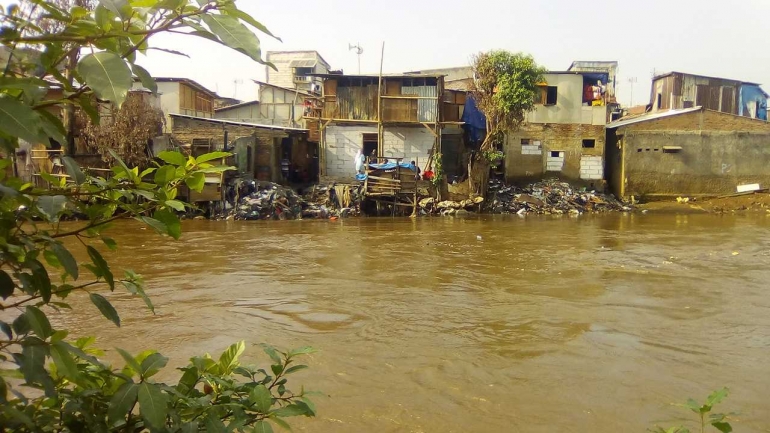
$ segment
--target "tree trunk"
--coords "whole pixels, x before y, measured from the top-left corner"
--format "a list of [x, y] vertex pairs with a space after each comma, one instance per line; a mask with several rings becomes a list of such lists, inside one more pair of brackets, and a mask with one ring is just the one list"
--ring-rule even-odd
[[476, 153], [471, 157], [468, 170], [469, 174], [468, 178], [469, 184], [469, 192], [472, 197], [477, 196], [486, 198], [488, 187], [490, 168], [490, 162], [480, 153]]
[[[75, 140], [76, 130], [76, 116], [75, 109], [73, 104], [64, 104], [64, 127], [65, 127], [67, 143], [60, 143], [66, 150], [66, 154], [71, 155], [75, 155], [76, 151], [76, 144]], [[66, 59], [65, 75], [71, 87], [73, 83], [73, 72], [77, 66], [79, 57], [79, 53], [77, 49], [74, 49]]]

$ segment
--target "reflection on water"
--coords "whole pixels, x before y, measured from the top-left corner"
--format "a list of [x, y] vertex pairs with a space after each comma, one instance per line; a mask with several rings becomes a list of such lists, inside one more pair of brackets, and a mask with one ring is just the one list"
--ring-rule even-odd
[[[643, 431], [654, 423], [673, 424], [685, 413], [667, 403], [706, 395], [710, 390], [727, 385], [734, 391], [726, 406], [742, 412], [741, 432], [769, 431], [770, 417], [765, 403], [770, 389], [770, 322], [768, 221], [764, 218], [658, 215], [611, 215], [579, 218], [366, 219], [325, 222], [187, 222], [182, 242], [165, 241], [131, 224], [113, 230], [122, 248], [109, 258], [145, 275], [158, 313], [153, 317], [138, 300], [119, 292], [112, 296], [125, 324], [116, 330], [94, 314], [58, 318], [80, 334], [96, 334], [104, 347], [119, 346], [132, 351], [152, 347], [163, 351], [177, 366], [194, 354], [219, 351], [238, 339], [284, 347], [313, 346], [321, 350], [309, 360], [312, 369], [294, 379], [329, 396], [318, 401], [319, 419], [296, 421], [297, 430], [317, 432], [487, 432], [492, 431], [587, 432]], [[264, 361], [256, 347], [247, 352]]]

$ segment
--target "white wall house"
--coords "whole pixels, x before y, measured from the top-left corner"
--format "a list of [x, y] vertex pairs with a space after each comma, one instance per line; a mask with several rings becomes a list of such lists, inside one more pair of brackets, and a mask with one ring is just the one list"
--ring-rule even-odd
[[[158, 87], [158, 92], [160, 100], [160, 106], [166, 118], [166, 124], [164, 128], [164, 132], [171, 133], [173, 124], [170, 114], [180, 114], [197, 117], [214, 118], [214, 102], [218, 95], [194, 81], [186, 78], [164, 77], [154, 78]], [[139, 81], [135, 81], [133, 85], [133, 90], [146, 90]]]

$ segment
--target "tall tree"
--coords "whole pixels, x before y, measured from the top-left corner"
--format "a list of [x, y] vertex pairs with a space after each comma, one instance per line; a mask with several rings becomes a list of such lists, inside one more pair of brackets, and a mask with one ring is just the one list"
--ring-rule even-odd
[[543, 81], [546, 70], [538, 65], [532, 56], [520, 53], [513, 53], [503, 50], [494, 50], [476, 55], [473, 60], [474, 84], [472, 96], [477, 106], [487, 119], [487, 134], [479, 149], [471, 159], [469, 170], [471, 193], [480, 196], [486, 196], [490, 166], [492, 162], [500, 157], [507, 133], [517, 130], [525, 119], [527, 113], [535, 108], [536, 99], [540, 97], [542, 90], [539, 86]]

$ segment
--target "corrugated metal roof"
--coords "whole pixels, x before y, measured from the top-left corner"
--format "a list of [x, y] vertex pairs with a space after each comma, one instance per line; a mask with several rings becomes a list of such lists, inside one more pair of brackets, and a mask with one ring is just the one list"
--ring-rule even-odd
[[313, 59], [297, 59], [295, 60], [291, 60], [289, 66], [292, 68], [308, 68], [315, 67], [317, 64], [317, 60]]
[[[372, 78], [376, 79], [380, 76], [376, 74], [328, 74], [314, 73], [312, 74], [307, 74], [308, 76], [312, 76], [324, 78]], [[382, 77], [385, 78], [440, 78], [446, 76], [443, 74], [425, 74], [398, 73], [394, 74], [383, 74]]]
[[218, 119], [199, 117], [172, 113], [170, 116], [175, 117], [184, 118], [192, 120], [221, 124], [239, 126], [253, 127], [258, 128], [278, 130], [302, 132], [308, 132], [308, 129], [287, 127], [273, 125], [255, 124], [256, 123], [242, 122], [230, 121]]
[[692, 108], [673, 110], [643, 115], [624, 120], [622, 119], [611, 123], [606, 126], [608, 129], [612, 129], [625, 126], [642, 122], [654, 120], [699, 111], [703, 109], [700, 105]]
[[672, 71], [670, 72], [664, 73], [654, 76], [652, 80], [655, 81], [659, 79], [667, 77], [675, 74], [679, 74], [685, 76], [691, 76], [700, 78], [720, 80], [727, 81], [732, 81], [738, 83], [750, 85], [761, 85], [760, 83], [750, 82], [733, 79], [718, 77], [709, 76], [689, 73], [685, 73], [676, 71]]
[[256, 100], [252, 101], [248, 101], [223, 107], [217, 108], [216, 107], [215, 112], [225, 111], [228, 110], [242, 107], [252, 105], [259, 105], [260, 102]]

